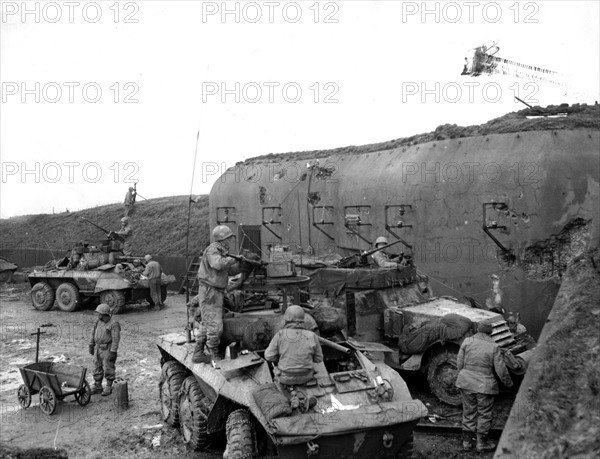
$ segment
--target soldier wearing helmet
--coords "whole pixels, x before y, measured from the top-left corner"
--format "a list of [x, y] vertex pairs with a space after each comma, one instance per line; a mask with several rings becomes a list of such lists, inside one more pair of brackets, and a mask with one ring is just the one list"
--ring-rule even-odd
[[237, 261], [228, 255], [230, 240], [234, 236], [230, 228], [221, 224], [213, 229], [213, 241], [205, 250], [201, 259], [198, 271], [199, 288], [197, 298], [198, 307], [194, 318], [200, 322], [199, 332], [193, 357], [193, 363], [208, 363], [211, 359], [214, 361], [219, 360], [218, 349], [223, 328], [222, 317], [222, 312], [224, 297], [228, 283], [229, 272], [237, 268]]
[[457, 358], [457, 364], [458, 376], [455, 384], [462, 394], [463, 404], [463, 449], [467, 451], [473, 449], [473, 437], [476, 437], [476, 452], [493, 451], [496, 445], [488, 439], [488, 433], [491, 427], [495, 395], [499, 393], [499, 388], [495, 375], [499, 377], [506, 387], [512, 387], [513, 383], [503, 358], [499, 347], [491, 336], [492, 332], [492, 325], [488, 323], [478, 323], [476, 334], [465, 339], [460, 347]]
[[131, 256], [132, 252], [131, 247], [131, 241], [133, 234], [133, 228], [130, 223], [129, 217], [122, 217], [121, 220], [121, 225], [120, 229], [115, 233], [123, 238], [123, 248], [122, 248], [124, 256]]
[[125, 209], [124, 213], [124, 217], [128, 217], [129, 213], [133, 213], [133, 210], [135, 203], [136, 196], [137, 194], [134, 187], [129, 187], [129, 188], [125, 196], [124, 205]]
[[265, 352], [264, 356], [267, 361], [278, 362], [275, 374], [279, 383], [287, 385], [296, 385], [305, 383], [313, 379], [314, 369], [314, 363], [321, 363], [323, 359], [323, 353], [317, 336], [314, 332], [304, 329], [305, 312], [300, 306], [294, 305], [287, 308], [284, 315], [285, 323], [284, 328], [275, 334]]
[[[97, 307], [95, 311], [98, 315], [98, 319], [95, 324], [89, 345], [89, 353], [94, 357], [93, 361], [94, 365], [93, 377], [95, 382], [92, 390], [92, 394], [96, 394], [101, 393], [102, 396], [107, 396], [111, 394], [116, 371], [115, 365], [117, 357], [117, 353], [120, 340], [120, 334], [121, 328], [119, 323], [111, 318], [111, 308], [106, 304], [102, 303]], [[106, 385], [103, 391], [102, 384], [103, 378], [106, 378]]]
[[[376, 266], [386, 268], [397, 268], [402, 258], [402, 255], [396, 255], [390, 256], [383, 250], [379, 250], [371, 255], [372, 258]], [[378, 248], [382, 248], [388, 245], [388, 241], [386, 237], [380, 236], [376, 240], [374, 245], [376, 249]], [[396, 262], [391, 260], [397, 258]]]

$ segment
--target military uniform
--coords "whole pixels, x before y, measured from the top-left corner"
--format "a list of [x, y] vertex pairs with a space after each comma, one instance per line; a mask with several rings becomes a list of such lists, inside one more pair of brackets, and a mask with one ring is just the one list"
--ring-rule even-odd
[[479, 332], [473, 336], [465, 339], [460, 348], [457, 359], [457, 368], [459, 372], [455, 386], [461, 390], [463, 401], [463, 432], [472, 434], [477, 433], [479, 451], [480, 438], [484, 444], [491, 426], [495, 395], [500, 391], [493, 370], [508, 388], [513, 384], [501, 353], [500, 349], [489, 334]]
[[304, 329], [303, 324], [297, 323], [287, 323], [284, 328], [275, 334], [265, 352], [264, 356], [266, 360], [271, 362], [278, 361], [276, 374], [280, 383], [288, 385], [302, 384], [312, 379], [314, 371], [314, 363], [319, 363], [323, 361], [323, 353], [317, 335], [311, 331]]
[[389, 255], [382, 250], [372, 254], [371, 256], [373, 260], [378, 267], [389, 268], [394, 268], [398, 266], [398, 262], [391, 261]]
[[131, 245], [131, 239], [133, 235], [133, 227], [127, 222], [119, 231], [115, 232], [124, 239], [123, 244], [123, 254], [126, 256], [131, 256], [132, 252]]
[[95, 386], [101, 388], [103, 378], [106, 378], [107, 385], [111, 387], [115, 377], [115, 366], [120, 338], [120, 334], [121, 328], [119, 323], [111, 318], [108, 322], [104, 322], [98, 318], [95, 324], [90, 342], [90, 349], [94, 349], [93, 358], [94, 368], [93, 375]]
[[132, 213], [135, 202], [136, 193], [134, 189], [130, 188], [127, 192], [125, 196], [124, 204], [125, 210], [124, 215], [125, 217], [129, 216], [130, 213]]
[[220, 337], [223, 331], [222, 312], [225, 290], [228, 283], [228, 273], [237, 263], [235, 259], [225, 256], [226, 248], [219, 242], [212, 242], [205, 250], [201, 259], [198, 271], [199, 286], [197, 300], [199, 306], [195, 315], [200, 323], [199, 332], [199, 343], [205, 343], [209, 349], [216, 350], [220, 342]]
[[162, 270], [160, 265], [158, 262], [151, 259], [148, 262], [144, 271], [142, 275], [148, 278], [148, 281], [152, 299], [155, 307], [163, 306], [161, 295], [161, 282]]

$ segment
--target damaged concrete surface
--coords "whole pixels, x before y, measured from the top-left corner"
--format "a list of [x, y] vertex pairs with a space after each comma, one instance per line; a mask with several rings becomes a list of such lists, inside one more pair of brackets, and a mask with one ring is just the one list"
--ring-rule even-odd
[[566, 274], [547, 323], [540, 337], [537, 348], [514, 404], [495, 457], [499, 459], [517, 458], [594, 457], [600, 450], [600, 312], [600, 253], [597, 249], [574, 260]]
[[[597, 129], [571, 125], [568, 118], [550, 119], [552, 123], [563, 123], [554, 130], [512, 132], [501, 128], [502, 123], [491, 123], [486, 135], [462, 138], [452, 136], [425, 143], [409, 144], [371, 152], [357, 151], [353, 155], [331, 150], [325, 159], [310, 158], [309, 163], [293, 155], [267, 156], [241, 163], [227, 171], [214, 185], [210, 197], [210, 225], [216, 225], [217, 208], [228, 208], [237, 225], [262, 225], [264, 205], [280, 207], [282, 231], [262, 231], [258, 243], [266, 254], [268, 245], [282, 244], [324, 260], [333, 252], [344, 256], [371, 249], [373, 240], [382, 235], [392, 240], [400, 238], [412, 246], [413, 259], [421, 274], [428, 275], [435, 295], [451, 295], [463, 301], [467, 295], [483, 305], [493, 292], [489, 280], [492, 275], [499, 276], [502, 293], [502, 308], [520, 314], [523, 323], [534, 337], [538, 336], [554, 301], [566, 263], [580, 253], [586, 241], [600, 235], [600, 156], [600, 133]], [[295, 170], [302, 168], [309, 178], [295, 181], [292, 176], [277, 181], [271, 180], [271, 170]], [[515, 128], [536, 120], [520, 120], [522, 113], [506, 115]], [[262, 171], [252, 181], [242, 180], [245, 169]], [[497, 244], [484, 230], [484, 225], [511, 256], [507, 258]], [[593, 106], [584, 110], [591, 121], [600, 108]], [[268, 188], [268, 200], [261, 200], [260, 187]], [[318, 172], [324, 168], [332, 172], [328, 178]], [[410, 249], [398, 246], [397, 251]]]

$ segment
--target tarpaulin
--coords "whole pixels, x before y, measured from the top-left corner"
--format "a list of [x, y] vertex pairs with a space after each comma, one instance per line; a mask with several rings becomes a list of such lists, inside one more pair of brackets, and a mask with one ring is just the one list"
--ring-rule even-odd
[[323, 268], [318, 270], [311, 274], [310, 286], [311, 292], [323, 293], [327, 292], [336, 296], [340, 294], [345, 288], [357, 290], [387, 288], [401, 286], [405, 285], [417, 279], [416, 268], [412, 266], [397, 268], [357, 268], [353, 269], [335, 268]]
[[405, 325], [398, 339], [399, 348], [402, 353], [410, 355], [422, 353], [426, 351], [429, 346], [437, 341], [458, 341], [464, 337], [472, 328], [472, 324], [471, 320], [463, 316], [456, 314], [448, 314], [443, 317], [430, 320], [422, 323], [416, 327], [411, 324]]
[[403, 402], [383, 402], [376, 405], [363, 406], [358, 409], [349, 411], [337, 411], [329, 413], [321, 413], [311, 412], [304, 414], [274, 419], [269, 423], [269, 431], [276, 436], [277, 444], [293, 444], [298, 442], [297, 438], [306, 436], [316, 438], [320, 436], [335, 435], [346, 432], [355, 432], [410, 422], [417, 422], [419, 418], [427, 415], [427, 408], [418, 400]]

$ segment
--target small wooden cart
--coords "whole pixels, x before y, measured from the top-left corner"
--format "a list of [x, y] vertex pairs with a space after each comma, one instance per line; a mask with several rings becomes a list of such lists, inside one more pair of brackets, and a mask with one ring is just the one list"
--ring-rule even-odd
[[32, 395], [39, 393], [39, 405], [43, 413], [50, 415], [54, 413], [58, 400], [73, 394], [79, 405], [84, 406], [88, 404], [91, 398], [91, 390], [86, 378], [87, 368], [72, 365], [48, 362], [40, 362], [30, 364], [20, 369], [24, 383], [18, 389], [18, 402], [24, 408], [30, 407]]
[[39, 406], [44, 414], [51, 415], [55, 412], [57, 401], [70, 395], [74, 396], [79, 405], [84, 406], [90, 402], [91, 396], [91, 389], [86, 379], [87, 368], [79, 366], [49, 362], [39, 362], [39, 347], [40, 335], [47, 332], [41, 332], [40, 328], [52, 327], [52, 324], [43, 324], [31, 335], [37, 335], [36, 350], [36, 362], [20, 368], [21, 375], [24, 382], [18, 389], [17, 393], [18, 401], [22, 408], [27, 408], [31, 405], [32, 395], [39, 393]]

